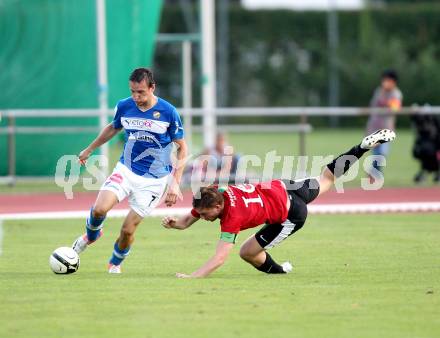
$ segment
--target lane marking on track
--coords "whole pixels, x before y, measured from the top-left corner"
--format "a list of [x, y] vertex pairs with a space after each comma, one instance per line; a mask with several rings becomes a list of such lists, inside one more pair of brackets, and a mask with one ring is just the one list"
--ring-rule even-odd
[[[388, 213], [411, 212], [433, 212], [440, 211], [440, 202], [408, 202], [404, 203], [388, 203], [346, 204], [331, 204], [309, 205], [308, 209], [311, 214], [342, 214], [365, 213]], [[82, 218], [86, 218], [89, 214], [89, 210], [78, 210], [78, 211], [44, 212], [20, 213], [0, 214], [0, 220], [53, 219]], [[151, 217], [160, 217], [170, 215], [174, 215], [178, 216], [189, 212], [192, 209], [188, 207], [186, 208], [159, 208], [152, 210]], [[108, 213], [108, 217], [125, 217], [129, 210], [127, 209], [112, 210]]]
[[2, 254], [3, 249], [2, 251], [3, 240], [3, 222], [0, 218], [0, 257]]

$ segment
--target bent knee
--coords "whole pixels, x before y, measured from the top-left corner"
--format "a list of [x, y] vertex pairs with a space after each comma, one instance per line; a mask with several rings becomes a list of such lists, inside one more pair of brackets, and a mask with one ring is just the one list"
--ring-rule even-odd
[[121, 236], [125, 238], [129, 238], [133, 237], [135, 232], [135, 228], [131, 229], [132, 228], [126, 228], [124, 226], [121, 230]]
[[108, 211], [107, 208], [97, 205], [99, 206], [94, 206], [92, 212], [94, 217], [98, 218], [105, 217]]
[[240, 250], [239, 254], [242, 259], [248, 262], [251, 261], [254, 256], [251, 252], [250, 252], [244, 247], [243, 246]]

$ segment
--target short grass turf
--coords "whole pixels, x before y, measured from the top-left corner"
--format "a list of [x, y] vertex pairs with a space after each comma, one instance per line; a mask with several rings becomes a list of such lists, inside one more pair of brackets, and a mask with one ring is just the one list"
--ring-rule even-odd
[[52, 249], [70, 244], [83, 229], [82, 220], [8, 221], [3, 223], [3, 242], [0, 260], [0, 337], [264, 337], [375, 337], [440, 337], [440, 216], [436, 214], [388, 214], [384, 215], [312, 215], [303, 229], [270, 252], [280, 262], [289, 258], [294, 264], [294, 272], [288, 275], [264, 275], [241, 261], [238, 255], [239, 245], [252, 231], [242, 233], [232, 255], [224, 266], [209, 278], [186, 280], [174, 278], [174, 272], [191, 272], [201, 265], [214, 251], [218, 235], [218, 225], [200, 221], [185, 231], [163, 229], [156, 218], [146, 219], [140, 226], [132, 253], [123, 266], [123, 275], [110, 275], [104, 270], [122, 219], [111, 219], [106, 222], [104, 237], [82, 254], [80, 270], [72, 275], [55, 275], [49, 270], [48, 259]]

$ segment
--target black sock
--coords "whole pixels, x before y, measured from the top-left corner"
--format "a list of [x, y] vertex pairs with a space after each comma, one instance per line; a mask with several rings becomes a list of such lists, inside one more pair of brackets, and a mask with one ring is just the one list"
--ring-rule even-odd
[[368, 152], [369, 149], [365, 149], [361, 148], [360, 144], [355, 146], [345, 153], [340, 155], [333, 161], [326, 166], [332, 172], [335, 177], [339, 177], [347, 172], [352, 164], [356, 162], [364, 153]]
[[260, 266], [255, 268], [258, 270], [269, 274], [274, 274], [285, 273], [281, 265], [277, 264], [267, 252], [266, 253], [266, 259], [264, 263]]

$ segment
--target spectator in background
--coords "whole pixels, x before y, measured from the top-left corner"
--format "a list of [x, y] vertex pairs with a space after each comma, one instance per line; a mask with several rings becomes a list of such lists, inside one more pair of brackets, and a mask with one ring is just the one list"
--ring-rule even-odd
[[[214, 147], [210, 149], [206, 149], [202, 154], [213, 156], [216, 160], [217, 165], [216, 172], [216, 182], [222, 177], [229, 177], [229, 181], [232, 181], [235, 176], [236, 171], [238, 163], [238, 156], [234, 152], [233, 146], [229, 145], [227, 141], [227, 135], [223, 132], [219, 132], [216, 136], [216, 141]], [[206, 171], [207, 167], [205, 166], [204, 170]], [[222, 168], [222, 163], [224, 164]]]
[[[398, 80], [398, 74], [393, 70], [390, 69], [383, 72], [381, 78], [381, 85], [376, 89], [370, 102], [370, 107], [375, 108], [389, 108], [389, 113], [385, 114], [371, 114], [368, 121], [366, 134], [370, 134], [379, 129], [386, 129], [395, 130], [395, 117], [394, 113], [400, 109], [402, 105], [402, 94], [400, 90], [397, 86]], [[390, 147], [390, 143], [386, 142], [373, 149], [373, 155], [381, 155], [385, 157], [388, 155]], [[376, 170], [381, 171], [380, 167], [376, 161], [373, 161], [373, 166]]]
[[[203, 179], [212, 183], [218, 183], [222, 179], [227, 183], [234, 184], [239, 158], [238, 154], [234, 154], [234, 150], [232, 146], [228, 144], [226, 133], [220, 132], [216, 135], [216, 139], [214, 147], [204, 149], [202, 153], [196, 158], [192, 165], [187, 165], [184, 175], [185, 184], [191, 184], [191, 177], [194, 172], [200, 171]], [[211, 166], [215, 164], [215, 167], [210, 167], [205, 157], [210, 157], [214, 160], [210, 162]]]
[[426, 179], [426, 175], [431, 172], [434, 173], [434, 182], [440, 182], [440, 118], [435, 115], [427, 115], [417, 114], [410, 117], [413, 123], [416, 131], [416, 139], [413, 148], [413, 154], [414, 158], [418, 159], [420, 163], [420, 169], [414, 178], [414, 183], [421, 183]]

